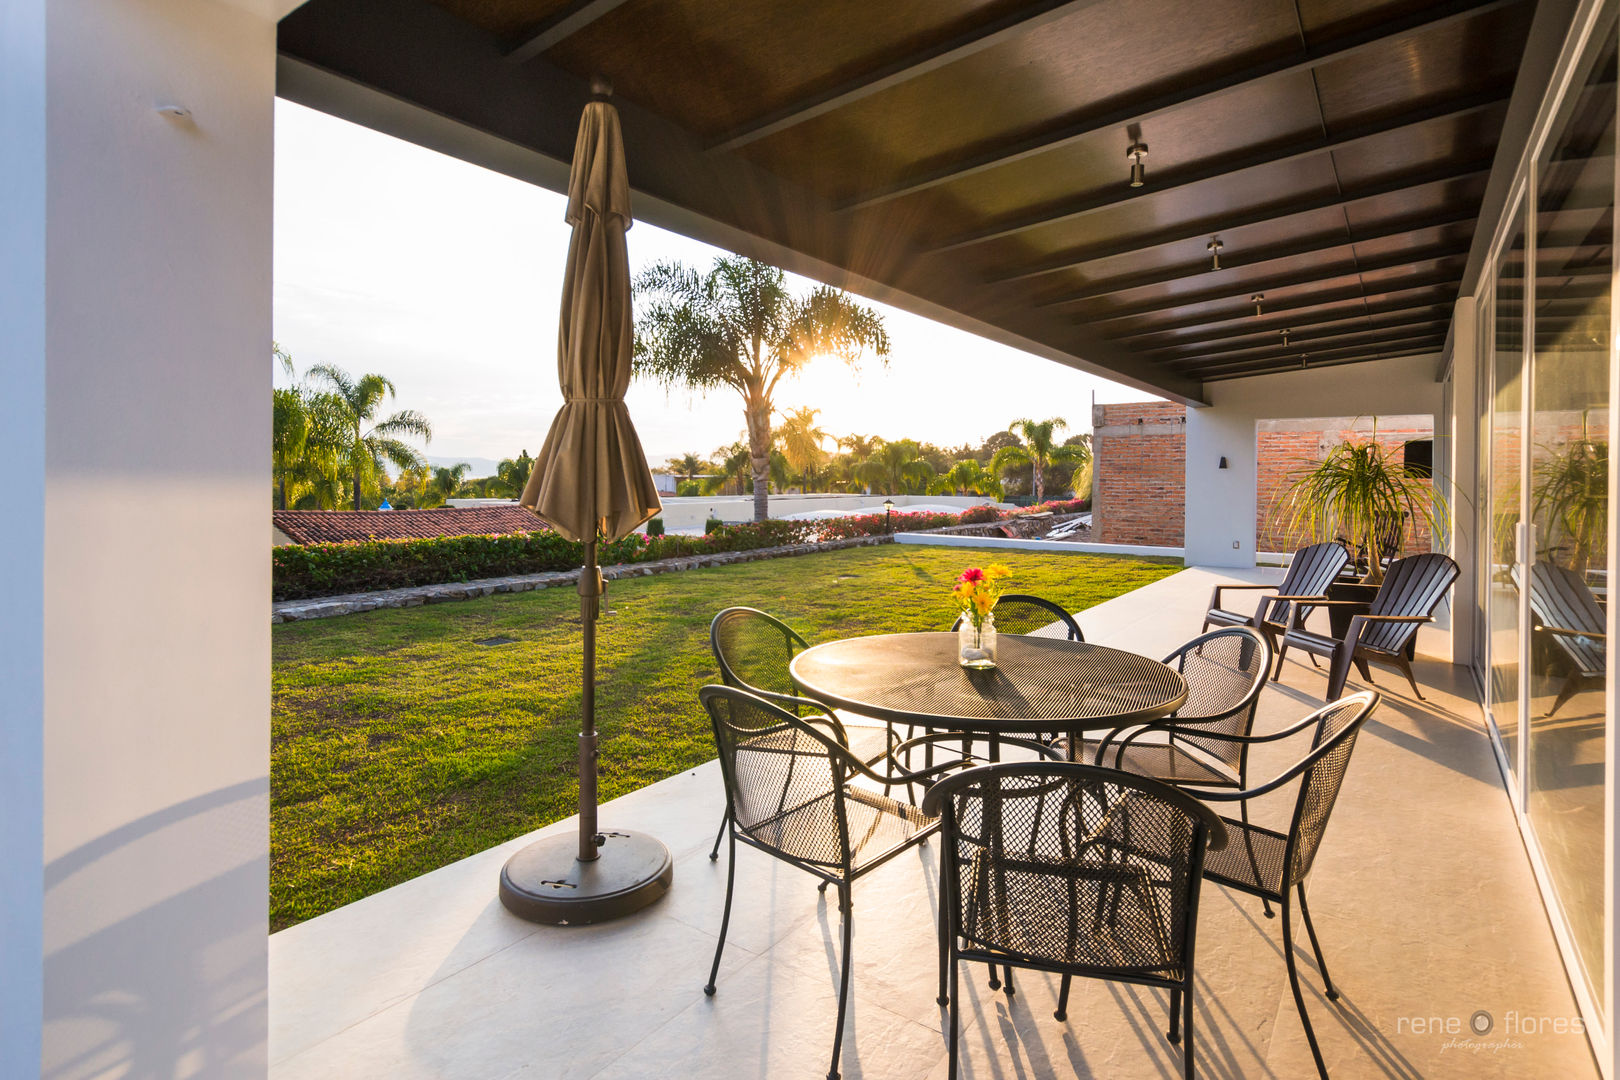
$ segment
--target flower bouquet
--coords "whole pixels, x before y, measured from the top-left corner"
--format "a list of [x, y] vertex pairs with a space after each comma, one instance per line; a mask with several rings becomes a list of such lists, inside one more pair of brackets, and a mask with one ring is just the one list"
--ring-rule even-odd
[[992, 564], [982, 568], [970, 567], [957, 578], [952, 591], [953, 599], [963, 614], [958, 629], [959, 664], [971, 670], [995, 668], [996, 638], [993, 610], [1003, 591], [1001, 582], [1010, 577], [1011, 571], [1004, 565]]

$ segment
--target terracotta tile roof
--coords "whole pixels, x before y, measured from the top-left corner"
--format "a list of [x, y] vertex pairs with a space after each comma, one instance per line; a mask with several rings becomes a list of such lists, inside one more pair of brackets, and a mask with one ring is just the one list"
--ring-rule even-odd
[[500, 535], [535, 531], [544, 527], [537, 517], [516, 505], [467, 508], [440, 508], [421, 510], [372, 511], [273, 511], [274, 526], [297, 544], [347, 542], [383, 539], [431, 538], [466, 535]]

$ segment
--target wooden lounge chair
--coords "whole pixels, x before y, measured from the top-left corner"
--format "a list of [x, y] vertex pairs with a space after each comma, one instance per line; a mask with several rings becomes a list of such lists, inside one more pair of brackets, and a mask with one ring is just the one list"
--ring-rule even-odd
[[[1367, 683], [1372, 683], [1369, 661], [1403, 672], [1417, 698], [1423, 699], [1412, 672], [1410, 660], [1417, 627], [1429, 620], [1459, 574], [1457, 564], [1445, 554], [1426, 553], [1395, 561], [1390, 565], [1383, 584], [1365, 613], [1355, 613], [1342, 640], [1292, 625], [1283, 636], [1274, 681], [1280, 678], [1284, 656], [1289, 648], [1298, 648], [1310, 654], [1330, 658], [1329, 681], [1326, 699], [1331, 702], [1342, 696], [1352, 663]], [[1367, 606], [1358, 601], [1317, 601], [1322, 606], [1344, 605]]]
[[[1277, 637], [1295, 625], [1302, 625], [1313, 604], [1325, 601], [1327, 589], [1348, 561], [1347, 549], [1337, 543], [1323, 543], [1306, 547], [1295, 552], [1281, 585], [1220, 584], [1215, 586], [1201, 632], [1211, 627], [1249, 626], [1261, 634], [1274, 651], [1277, 646]], [[1262, 597], [1256, 609], [1247, 614], [1222, 607], [1223, 593], [1237, 590], [1275, 590], [1275, 594]]]
[[[1543, 634], [1554, 643], [1569, 663], [1570, 670], [1547, 717], [1551, 717], [1576, 693], [1592, 685], [1604, 686], [1606, 678], [1606, 614], [1580, 575], [1569, 569], [1547, 562], [1538, 562], [1531, 568], [1529, 598], [1535, 624], [1534, 630]], [[1516, 565], [1511, 573], [1515, 587], [1522, 587], [1520, 568]]]

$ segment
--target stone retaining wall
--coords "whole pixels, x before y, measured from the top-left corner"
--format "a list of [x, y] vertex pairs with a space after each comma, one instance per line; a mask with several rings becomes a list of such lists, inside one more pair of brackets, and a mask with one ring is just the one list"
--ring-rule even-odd
[[[579, 569], [430, 585], [379, 591], [275, 602], [272, 606], [272, 624], [326, 618], [388, 608], [401, 608], [469, 599], [500, 593], [515, 593], [575, 584], [580, 574]], [[889, 543], [893, 542], [893, 536], [880, 535], [774, 547], [736, 552], [726, 552], [601, 567], [604, 580], [635, 577]]]

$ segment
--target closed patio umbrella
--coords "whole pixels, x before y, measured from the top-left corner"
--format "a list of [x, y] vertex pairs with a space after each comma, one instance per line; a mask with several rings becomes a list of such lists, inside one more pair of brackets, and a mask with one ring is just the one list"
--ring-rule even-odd
[[573, 227], [563, 288], [558, 347], [558, 372], [564, 403], [554, 420], [519, 501], [565, 536], [584, 544], [584, 564], [579, 583], [583, 640], [582, 728], [579, 745], [579, 829], [577, 839], [564, 835], [537, 841], [515, 854], [502, 869], [500, 899], [511, 912], [533, 921], [575, 924], [597, 922], [633, 912], [663, 896], [672, 882], [672, 862], [666, 846], [653, 837], [623, 830], [604, 832], [597, 825], [597, 736], [595, 722], [595, 631], [604, 585], [597, 562], [598, 535], [610, 542], [622, 538], [659, 511], [660, 501], [623, 398], [632, 377], [632, 305], [625, 234], [631, 223], [628, 182], [618, 113], [606, 100], [592, 100], [584, 109], [576, 142], [568, 192], [567, 219]]

